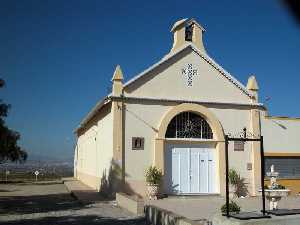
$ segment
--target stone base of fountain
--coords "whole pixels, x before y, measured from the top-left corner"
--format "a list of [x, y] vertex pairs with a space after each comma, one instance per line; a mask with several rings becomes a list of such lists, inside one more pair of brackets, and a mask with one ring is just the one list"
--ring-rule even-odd
[[[265, 195], [267, 199], [270, 203], [270, 210], [278, 210], [278, 203], [281, 199], [283, 197], [287, 197], [290, 190], [288, 189], [284, 189], [280, 188], [280, 186], [277, 182], [277, 178], [279, 175], [279, 173], [274, 171], [274, 165], [271, 166], [271, 171], [269, 172], [267, 172], [267, 176], [270, 177], [271, 184], [268, 189], [267, 187], [265, 190]], [[260, 191], [261, 193], [261, 190]]]
[[277, 210], [278, 208], [278, 203], [281, 199], [283, 197], [287, 197], [290, 190], [286, 189], [265, 189], [265, 195], [267, 199], [270, 203], [270, 210]]

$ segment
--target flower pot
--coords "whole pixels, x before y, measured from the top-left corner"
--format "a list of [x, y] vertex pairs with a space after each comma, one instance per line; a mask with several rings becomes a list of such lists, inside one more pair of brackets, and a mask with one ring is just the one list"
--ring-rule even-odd
[[155, 184], [148, 184], [147, 186], [148, 198], [151, 200], [156, 200], [158, 195], [159, 189], [159, 185]]

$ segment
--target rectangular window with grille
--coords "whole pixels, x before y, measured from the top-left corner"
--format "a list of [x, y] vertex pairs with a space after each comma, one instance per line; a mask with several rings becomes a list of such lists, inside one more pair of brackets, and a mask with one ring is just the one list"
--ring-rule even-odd
[[268, 173], [270, 170], [271, 165], [274, 165], [275, 169], [275, 172], [279, 172], [279, 178], [290, 178], [294, 179], [295, 178], [299, 178], [300, 180], [300, 157], [265, 157], [265, 176], [267, 171]]

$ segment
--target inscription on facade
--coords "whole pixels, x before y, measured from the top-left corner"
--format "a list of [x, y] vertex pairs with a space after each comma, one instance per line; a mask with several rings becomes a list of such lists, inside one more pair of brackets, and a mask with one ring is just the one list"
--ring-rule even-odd
[[234, 141], [234, 151], [244, 151], [244, 144], [246, 144], [242, 141]]

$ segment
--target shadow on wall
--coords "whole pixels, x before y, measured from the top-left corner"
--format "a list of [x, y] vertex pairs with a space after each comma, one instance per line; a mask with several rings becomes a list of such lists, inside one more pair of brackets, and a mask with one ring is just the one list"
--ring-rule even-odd
[[274, 123], [283, 129], [285, 129], [286, 131], [287, 127], [280, 123], [276, 121], [272, 120], [273, 124]]
[[[115, 199], [116, 194], [117, 192], [121, 192], [125, 193], [129, 195], [134, 195], [140, 198], [142, 197], [142, 196], [134, 192], [134, 191], [130, 186], [129, 184], [124, 181], [126, 176], [129, 176], [125, 173], [123, 176], [122, 171], [122, 169], [118, 163], [113, 160], [111, 160], [110, 167], [108, 172], [108, 174], [106, 168], [103, 172], [103, 174], [100, 182], [100, 190], [99, 192], [102, 197], [109, 200]], [[122, 179], [122, 178], [124, 175], [124, 179]]]

